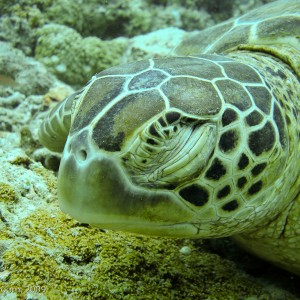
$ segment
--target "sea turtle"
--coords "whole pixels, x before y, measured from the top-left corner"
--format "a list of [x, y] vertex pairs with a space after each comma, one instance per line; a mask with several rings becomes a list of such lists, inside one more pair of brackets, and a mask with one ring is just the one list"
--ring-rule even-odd
[[63, 151], [58, 177], [58, 195], [61, 209], [80, 221], [105, 228], [152, 235], [197, 238], [213, 238], [231, 236], [247, 250], [288, 270], [300, 274], [300, 102], [300, 0], [273, 2], [250, 12], [243, 16], [191, 35], [178, 46], [170, 57], [150, 59], [110, 68], [95, 75], [82, 90], [70, 96], [52, 111], [42, 125], [39, 134], [41, 143], [53, 151]]

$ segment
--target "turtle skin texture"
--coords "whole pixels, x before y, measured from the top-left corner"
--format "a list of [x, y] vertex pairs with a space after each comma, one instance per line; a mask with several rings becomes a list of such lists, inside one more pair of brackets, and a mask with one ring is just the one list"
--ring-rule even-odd
[[300, 1], [277, 1], [261, 7], [243, 16], [197, 33], [191, 33], [173, 52], [169, 57], [150, 59], [110, 68], [95, 75], [84, 88], [66, 99], [53, 110], [41, 126], [39, 134], [41, 143], [53, 151], [63, 152], [58, 177], [58, 195], [61, 209], [80, 221], [104, 228], [152, 235], [197, 238], [213, 238], [231, 236], [245, 249], [289, 271], [300, 274], [300, 142], [299, 98], [300, 92]]

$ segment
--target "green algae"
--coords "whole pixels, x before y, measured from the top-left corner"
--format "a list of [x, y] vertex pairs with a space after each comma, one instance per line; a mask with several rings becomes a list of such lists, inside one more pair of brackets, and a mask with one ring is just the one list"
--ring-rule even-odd
[[88, 1], [52, 0], [43, 1], [39, 0], [24, 0], [20, 1], [1, 1], [0, 8], [2, 15], [0, 19], [0, 39], [8, 42], [13, 46], [20, 49], [28, 55], [33, 56], [43, 63], [51, 73], [55, 74], [59, 79], [78, 87], [85, 84], [92, 75], [114, 65], [120, 64], [130, 38], [164, 28], [174, 27], [189, 31], [200, 30], [213, 25], [218, 21], [224, 20], [233, 14], [233, 4], [229, 1], [224, 2], [221, 7], [219, 1], [184, 1], [172, 0], [159, 2], [155, 0], [149, 1], [138, 0], [130, 1], [126, 0], [106, 1], [92, 0]]
[[120, 64], [120, 58], [123, 53], [125, 44], [123, 40], [103, 41], [95, 37], [82, 38], [80, 34], [73, 29], [62, 25], [53, 24], [51, 25], [46, 25], [38, 30], [36, 31], [37, 41], [37, 45], [35, 51], [35, 57], [45, 65], [46, 65], [49, 71], [65, 82], [77, 85], [82, 85], [86, 83], [91, 76], [113, 65]]
[[[50, 299], [223, 299], [235, 299], [257, 295], [268, 297], [272, 297], [262, 286], [249, 277], [242, 274], [232, 262], [220, 259], [217, 255], [208, 253], [202, 250], [200, 241], [179, 240], [145, 237], [110, 231], [104, 231], [79, 223], [60, 212], [52, 209], [50, 213], [44, 209], [39, 209], [21, 221], [19, 231], [8, 249], [2, 254], [3, 268], [11, 273], [8, 281], [0, 284], [0, 289], [12, 287], [20, 291], [19, 297], [26, 297], [26, 287], [31, 286], [40, 287], [40, 293]], [[180, 249], [185, 246], [191, 249], [190, 254], [181, 253]]]
[[[57, 204], [56, 179], [53, 172], [48, 171], [24, 155], [8, 161], [11, 183], [0, 183], [0, 194], [3, 198], [0, 217], [0, 253], [1, 257], [0, 270], [0, 298], [10, 299], [8, 293], [16, 295], [14, 299], [190, 299], [297, 299], [287, 293], [266, 289], [267, 283], [258, 280], [242, 271], [238, 263], [224, 259], [208, 250], [204, 241], [177, 240], [136, 236], [128, 234], [105, 231], [79, 223], [60, 212]], [[96, 37], [110, 39], [118, 35], [131, 36], [166, 26], [176, 26], [190, 30], [203, 28], [205, 24], [211, 24], [206, 13], [197, 15], [198, 11], [193, 5], [204, 1], [188, 1], [184, 3], [192, 6], [185, 10], [181, 8], [179, 24], [177, 15], [173, 12], [185, 1], [148, 1], [152, 3], [170, 5], [166, 7], [159, 6], [151, 12], [146, 6], [136, 7], [128, 1], [89, 1], [91, 6], [77, 6], [75, 1], [21, 0], [23, 1], [2, 1], [0, 5], [6, 5], [6, 10], [0, 10], [5, 14], [8, 28], [5, 38], [29, 55], [35, 55], [47, 65], [49, 71], [72, 84], [84, 83], [90, 78], [93, 67], [97, 73], [103, 68], [118, 63], [125, 41], [103, 41]], [[21, 133], [21, 146], [29, 156], [38, 145], [27, 129], [17, 130], [16, 134]], [[38, 83], [43, 82], [39, 74], [33, 73], [32, 66], [16, 62], [17, 68], [28, 69], [27, 83], [21, 84], [25, 89], [37, 77]], [[41, 88], [31, 89], [27, 94], [42, 93], [51, 85], [47, 83]], [[105, 5], [105, 10], [92, 11], [96, 3]], [[35, 184], [28, 180], [33, 173], [38, 175]], [[12, 41], [8, 39], [14, 29], [15, 34]], [[55, 37], [62, 43], [54, 44]], [[158, 18], [150, 20], [159, 11]], [[114, 45], [121, 48], [115, 52]], [[27, 212], [24, 217], [19, 211]], [[82, 46], [77, 48], [77, 42]], [[47, 26], [52, 27], [48, 32]], [[70, 40], [66, 33], [70, 33]], [[84, 76], [77, 73], [83, 72]]]
[[[34, 29], [50, 23], [54, 23], [71, 27], [83, 36], [95, 36], [109, 39], [121, 36], [130, 37], [145, 33], [162, 28], [173, 26], [179, 27], [186, 30], [191, 30], [200, 29], [212, 24], [207, 14], [199, 9], [206, 6], [199, 2], [191, 1], [183, 3], [179, 1], [147, 1], [139, 0], [127, 1], [129, 0], [106, 1], [92, 0], [81, 3], [77, 1], [61, 0], [55, 1], [23, 0], [21, 1], [4, 1], [0, 7], [5, 15], [13, 15], [18, 18], [26, 20], [29, 26]], [[186, 22], [193, 16], [193, 22]], [[194, 16], [197, 9], [198, 17]]]
[[[29, 175], [33, 172], [40, 176], [40, 182], [35, 184], [36, 196], [28, 198], [25, 203], [20, 199], [5, 220], [1, 219], [0, 244], [1, 263], [0, 268], [0, 297], [7, 297], [11, 294], [15, 295], [15, 299], [87, 299], [226, 299], [246, 299], [251, 297], [257, 299], [279, 299], [280, 291], [269, 291], [266, 286], [240, 270], [235, 263], [210, 252], [204, 241], [196, 240], [147, 237], [111, 231], [104, 231], [76, 221], [60, 211], [57, 203], [56, 188], [57, 180], [53, 173], [37, 163], [23, 164], [15, 163], [20, 155], [9, 163], [13, 173], [18, 169]], [[2, 185], [4, 191], [14, 196], [10, 185]], [[24, 215], [20, 214], [15, 219], [12, 214], [20, 210], [24, 211]], [[285, 292], [285, 300], [296, 299]], [[31, 201], [36, 207], [32, 212]], [[51, 199], [46, 198], [46, 194], [51, 195]], [[16, 193], [20, 193], [16, 187]], [[46, 189], [42, 183], [46, 184]]]
[[9, 203], [17, 201], [18, 197], [17, 193], [11, 185], [7, 183], [0, 182], [0, 202], [4, 202]]

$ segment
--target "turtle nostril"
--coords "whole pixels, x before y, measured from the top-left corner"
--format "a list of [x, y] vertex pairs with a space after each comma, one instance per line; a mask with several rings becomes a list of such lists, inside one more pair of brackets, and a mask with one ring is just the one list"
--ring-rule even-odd
[[77, 158], [81, 161], [85, 161], [87, 157], [87, 151], [83, 149], [82, 149], [78, 151], [77, 154]]

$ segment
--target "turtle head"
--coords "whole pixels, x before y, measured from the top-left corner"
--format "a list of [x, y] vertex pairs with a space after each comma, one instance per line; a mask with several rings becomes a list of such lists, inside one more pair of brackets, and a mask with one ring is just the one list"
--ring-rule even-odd
[[[84, 130], [68, 138], [60, 166], [58, 183], [60, 205], [63, 210], [78, 220], [104, 228], [122, 230], [147, 234], [177, 236], [194, 236], [198, 230], [190, 222], [195, 216], [195, 210], [173, 191], [182, 185], [196, 179], [204, 170], [214, 151], [216, 145], [217, 125], [211, 121], [188, 116], [178, 110], [171, 109], [162, 112], [152, 118], [133, 132], [127, 141], [120, 142], [117, 148], [108, 150], [98, 147], [99, 132]], [[123, 126], [122, 132], [117, 134], [126, 137]], [[130, 113], [127, 117], [132, 118]]]
[[270, 197], [271, 189], [286, 161], [288, 145], [285, 123], [278, 106], [269, 90], [255, 69], [222, 56], [208, 55], [201, 57], [181, 57], [149, 60], [109, 69], [94, 76], [73, 105], [72, 123], [60, 166], [58, 184], [59, 200], [62, 210], [82, 222], [92, 224], [105, 229], [113, 229], [147, 234], [186, 237], [216, 237], [230, 235], [240, 232], [259, 222], [271, 210]]

